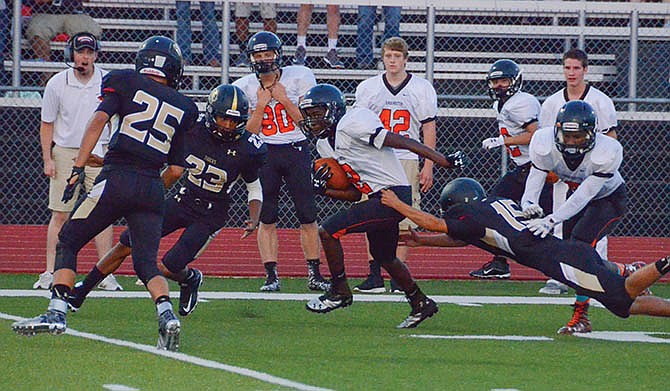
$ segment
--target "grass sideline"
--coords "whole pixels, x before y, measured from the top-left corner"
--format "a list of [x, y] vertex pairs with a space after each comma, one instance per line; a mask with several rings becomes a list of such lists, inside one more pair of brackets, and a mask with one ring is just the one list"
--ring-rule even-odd
[[[571, 308], [552, 305], [499, 305], [465, 306], [442, 304], [438, 314], [414, 330], [398, 330], [394, 327], [408, 314], [407, 304], [354, 302], [354, 306], [324, 315], [308, 313], [304, 308], [304, 301], [210, 300], [201, 304], [191, 316], [183, 318], [182, 354], [257, 371], [310, 386], [340, 390], [380, 389], [453, 390], [488, 390], [498, 388], [525, 390], [574, 389], [667, 390], [667, 344], [630, 343], [583, 339], [556, 335], [555, 330], [569, 318]], [[186, 389], [282, 390], [291, 388], [128, 348], [68, 335], [57, 337], [42, 335], [30, 338], [17, 336], [10, 329], [11, 320], [0, 320], [0, 356], [5, 367], [0, 382], [4, 389], [63, 389], [74, 386], [83, 389], [101, 389], [104, 385], [117, 384], [141, 390]], [[152, 305], [149, 299], [90, 298], [79, 313], [67, 316], [70, 329], [152, 346], [156, 340], [156, 323]], [[426, 293], [437, 295], [544, 296], [537, 293], [541, 282], [488, 281], [420, 281]], [[635, 317], [624, 321], [599, 308], [593, 308], [591, 316], [595, 330], [670, 332], [668, 319]], [[27, 297], [0, 297], [0, 312], [25, 317], [43, 312], [48, 302], [43, 298]], [[223, 279], [207, 278], [202, 289], [206, 291], [257, 291], [263, 280], [230, 278]], [[428, 335], [524, 336], [547, 337], [550, 341], [444, 340], [411, 338], [413, 334]], [[31, 287], [37, 275], [0, 275], [0, 289], [25, 289]], [[282, 293], [307, 293], [304, 279], [282, 279]], [[662, 284], [654, 287], [654, 294], [670, 297], [670, 286]], [[143, 290], [134, 286], [134, 278], [119, 277], [126, 290]]]

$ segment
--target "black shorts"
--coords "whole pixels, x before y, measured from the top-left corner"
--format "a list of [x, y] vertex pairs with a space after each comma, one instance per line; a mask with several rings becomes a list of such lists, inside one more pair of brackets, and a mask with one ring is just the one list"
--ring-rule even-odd
[[267, 162], [261, 167], [259, 174], [263, 192], [263, 202], [260, 217], [260, 221], [265, 224], [275, 224], [278, 219], [278, 203], [282, 182], [284, 181], [295, 208], [300, 224], [309, 224], [315, 222], [317, 211], [311, 177], [312, 165], [308, 142], [305, 140], [300, 142], [280, 145], [266, 144], [268, 148]]
[[594, 247], [598, 241], [609, 234], [618, 224], [628, 209], [628, 197], [625, 183], [619, 186], [611, 195], [588, 203], [581, 212], [571, 218], [563, 223], [563, 232], [564, 238], [569, 238], [587, 243]]
[[[399, 231], [398, 223], [405, 217], [393, 209], [382, 204], [380, 192], [369, 194], [368, 200], [354, 204], [349, 208], [330, 216], [322, 223], [321, 228], [337, 240], [349, 233], [365, 232], [368, 238], [371, 254], [375, 260], [382, 262], [390, 262], [395, 258]], [[390, 189], [404, 202], [411, 206], [411, 186], [397, 186]]]

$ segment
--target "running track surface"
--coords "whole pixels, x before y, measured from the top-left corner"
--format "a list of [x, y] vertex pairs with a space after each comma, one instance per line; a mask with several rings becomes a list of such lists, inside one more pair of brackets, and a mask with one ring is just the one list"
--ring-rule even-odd
[[[207, 249], [193, 264], [209, 276], [227, 276], [264, 277], [264, 270], [260, 262], [255, 234], [240, 241], [241, 229], [228, 228], [223, 230]], [[45, 257], [46, 225], [0, 225], [0, 273], [38, 273], [44, 271]], [[462, 248], [411, 248], [408, 264], [414, 276], [420, 279], [469, 279], [468, 272], [490, 260], [491, 256], [481, 250], [470, 246]], [[613, 237], [609, 239], [609, 260], [628, 263], [635, 260], [654, 261], [660, 257], [670, 255], [670, 238]], [[306, 277], [306, 266], [303, 258], [297, 229], [279, 229], [279, 275], [287, 277]], [[369, 272], [363, 234], [353, 234], [344, 237], [342, 241], [345, 253], [347, 273], [350, 277], [364, 277]], [[90, 242], [79, 254], [78, 271], [85, 274], [97, 260], [95, 246]], [[545, 280], [544, 276], [537, 271], [512, 263], [512, 276], [514, 280]], [[160, 249], [159, 258], [173, 245], [178, 236], [178, 232], [163, 239]], [[124, 264], [117, 274], [134, 275], [130, 258]], [[328, 275], [325, 259], [322, 254], [322, 273]], [[115, 238], [121, 233], [123, 227], [115, 227]], [[663, 279], [670, 282], [670, 276]]]

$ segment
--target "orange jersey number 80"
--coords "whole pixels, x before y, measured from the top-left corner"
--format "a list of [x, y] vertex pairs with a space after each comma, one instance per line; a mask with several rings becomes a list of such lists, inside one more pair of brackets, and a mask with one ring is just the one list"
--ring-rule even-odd
[[386, 130], [393, 131], [391, 132], [398, 134], [407, 131], [410, 127], [410, 111], [402, 109], [392, 111], [389, 109], [383, 109], [380, 114], [379, 117]]
[[295, 126], [294, 122], [290, 116], [287, 113], [283, 104], [278, 103], [273, 107], [267, 104], [264, 109], [264, 114], [262, 122], [262, 133], [266, 136], [271, 136], [277, 134], [277, 132], [282, 133], [286, 133], [294, 130]]

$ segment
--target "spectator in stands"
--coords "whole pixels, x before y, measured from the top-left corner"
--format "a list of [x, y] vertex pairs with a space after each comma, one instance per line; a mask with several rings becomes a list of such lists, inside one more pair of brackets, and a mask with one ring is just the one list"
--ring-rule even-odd
[[[337, 44], [340, 25], [340, 14], [338, 5], [327, 5], [327, 28], [328, 50], [324, 60], [328, 66], [334, 69], [342, 69], [345, 67], [339, 58], [337, 50]], [[307, 31], [311, 22], [313, 8], [313, 4], [301, 4], [297, 16], [297, 43], [295, 56], [293, 60], [293, 65], [304, 65], [307, 57], [306, 44]]]
[[[376, 6], [358, 6], [357, 31], [356, 61], [358, 69], [373, 69], [377, 67], [374, 62], [373, 53], [375, 45], [373, 43], [373, 32], [376, 19]], [[384, 33], [382, 42], [386, 42], [390, 37], [399, 37], [399, 28], [401, 16], [401, 7], [389, 6], [382, 6], [385, 24]]]
[[[45, 88], [41, 111], [40, 139], [44, 166], [44, 174], [50, 179], [48, 207], [52, 212], [47, 232], [46, 257], [46, 271], [40, 275], [39, 280], [33, 285], [33, 289], [49, 289], [52, 283], [56, 254], [56, 246], [61, 229], [68, 218], [76, 203], [76, 198], [65, 203], [61, 200], [72, 163], [78, 154], [81, 141], [85, 131], [87, 122], [99, 104], [98, 98], [103, 76], [108, 72], [95, 65], [99, 48], [97, 40], [92, 33], [82, 32], [72, 36], [67, 43], [65, 58], [73, 63], [72, 67], [55, 74], [48, 82]], [[113, 238], [112, 225], [96, 235], [95, 241], [99, 257], [104, 256], [112, 247]], [[102, 135], [93, 152], [101, 162], [109, 142], [109, 131], [106, 127]], [[92, 189], [95, 180], [101, 169], [99, 167], [85, 166], [86, 179], [84, 186], [87, 192]], [[108, 290], [122, 290], [111, 273], [98, 287]]]
[[[221, 40], [218, 28], [216, 22], [215, 5], [213, 1], [200, 1], [200, 15], [202, 23], [203, 40], [202, 44], [203, 48], [203, 61], [205, 65], [216, 67], [220, 66], [220, 53], [219, 48]], [[191, 17], [191, 1], [176, 1], [177, 31], [176, 37], [177, 43], [181, 50], [185, 64], [192, 63], [192, 52], [191, 48], [192, 40]]]
[[[5, 0], [0, 0], [0, 86], [9, 85], [9, 79], [8, 72], [5, 72], [3, 64], [7, 50], [9, 50], [9, 44], [11, 41], [10, 37], [11, 21], [11, 10], [8, 8]], [[0, 90], [0, 96], [2, 96], [2, 92]]]
[[[239, 43], [239, 49], [240, 53], [236, 62], [235, 61], [235, 66], [245, 67], [249, 66], [249, 60], [246, 54], [246, 45], [249, 34], [249, 18], [251, 14], [251, 3], [236, 3], [235, 8], [235, 13], [236, 37]], [[260, 3], [260, 14], [263, 20], [264, 30], [276, 33], [277, 31], [276, 14], [276, 3]]]
[[[369, 109], [379, 116], [381, 122], [388, 131], [421, 143], [422, 137], [424, 145], [435, 150], [436, 141], [437, 96], [434, 87], [426, 79], [407, 73], [406, 68], [409, 47], [403, 38], [393, 37], [385, 41], [382, 47], [382, 59], [386, 72], [361, 82], [356, 89], [356, 99], [354, 107], [361, 107]], [[421, 200], [421, 192], [426, 192], [433, 186], [433, 161], [425, 159], [421, 170], [418, 155], [406, 149], [393, 149], [411, 185], [412, 205], [418, 208]], [[384, 281], [381, 275], [381, 263], [373, 258], [368, 249], [370, 272], [366, 280], [354, 287], [354, 291], [369, 293], [385, 293]], [[403, 245], [398, 245], [396, 253], [398, 259], [405, 262], [408, 255], [408, 248]], [[410, 227], [417, 228], [407, 219], [400, 221], [399, 228], [401, 233], [408, 231]], [[392, 293], [403, 293], [393, 278], [390, 284]]]
[[[97, 38], [101, 37], [102, 30], [98, 23], [90, 16], [85, 13], [83, 7], [82, 0], [27, 0], [23, 3], [32, 7], [32, 17], [26, 31], [26, 37], [30, 41], [35, 57], [43, 61], [50, 61], [50, 42], [54, 37], [60, 33], [65, 33], [71, 36], [77, 33], [85, 31], [90, 33]], [[41, 84], [45, 84], [49, 77], [49, 73], [44, 73]]]

